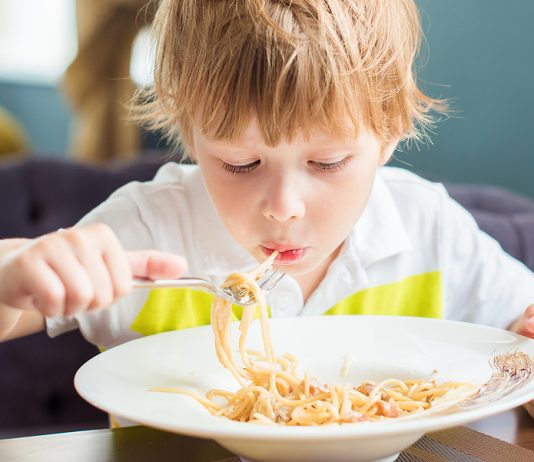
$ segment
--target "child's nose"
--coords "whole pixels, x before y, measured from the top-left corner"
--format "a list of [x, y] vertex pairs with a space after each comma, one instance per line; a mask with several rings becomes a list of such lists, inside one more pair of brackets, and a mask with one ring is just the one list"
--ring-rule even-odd
[[289, 182], [279, 181], [270, 185], [266, 192], [266, 196], [264, 200], [263, 213], [266, 218], [271, 221], [285, 222], [289, 220], [295, 220], [303, 217], [305, 213], [305, 203], [302, 196], [297, 187]]

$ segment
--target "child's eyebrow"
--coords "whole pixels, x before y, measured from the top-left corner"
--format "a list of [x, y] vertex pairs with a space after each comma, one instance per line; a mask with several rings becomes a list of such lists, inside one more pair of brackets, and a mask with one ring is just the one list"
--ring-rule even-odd
[[211, 147], [214, 149], [219, 149], [227, 151], [246, 151], [257, 150], [257, 145], [239, 145], [223, 143], [217, 143], [217, 140], [209, 140], [209, 141], [214, 143], [215, 144]]
[[327, 142], [329, 141], [319, 142], [312, 142], [311, 149], [314, 151], [348, 150], [356, 150], [360, 149], [362, 143], [360, 139], [355, 140], [347, 141], [335, 141]]
[[355, 145], [354, 143], [344, 142], [326, 142], [322, 143], [312, 143], [312, 145], [315, 150], [326, 149], [345, 149], [351, 147]]
[[249, 143], [243, 142], [242, 143], [236, 142], [231, 142], [221, 139], [215, 138], [209, 135], [203, 134], [205, 140], [219, 148], [226, 148], [243, 150], [244, 149], [251, 149], [255, 146], [258, 145], [251, 142]]

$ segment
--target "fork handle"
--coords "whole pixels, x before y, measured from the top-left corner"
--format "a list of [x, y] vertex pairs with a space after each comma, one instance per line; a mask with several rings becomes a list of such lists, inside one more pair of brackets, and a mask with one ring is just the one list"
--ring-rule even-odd
[[212, 285], [207, 281], [201, 278], [189, 277], [185, 277], [177, 279], [157, 279], [155, 280], [139, 278], [134, 278], [132, 286], [134, 288], [181, 288], [192, 287], [205, 289], [209, 291], [213, 289]]

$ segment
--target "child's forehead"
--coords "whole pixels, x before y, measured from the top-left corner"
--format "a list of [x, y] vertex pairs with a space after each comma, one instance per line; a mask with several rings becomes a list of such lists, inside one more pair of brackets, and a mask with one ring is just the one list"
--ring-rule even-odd
[[[334, 134], [330, 131], [317, 127], [307, 131], [297, 130], [295, 134], [290, 137], [286, 134], [281, 137], [280, 144], [313, 144], [317, 149], [343, 145], [367, 138], [370, 132], [366, 129], [357, 131], [348, 121], [342, 124], [347, 128], [345, 136]], [[241, 149], [252, 149], [258, 146], [258, 144], [267, 144], [260, 126], [256, 117], [251, 117], [244, 126], [239, 137], [233, 140], [218, 137], [213, 133], [209, 131], [203, 131], [198, 125], [194, 124], [194, 132], [196, 137], [200, 137], [210, 144], [222, 147]]]

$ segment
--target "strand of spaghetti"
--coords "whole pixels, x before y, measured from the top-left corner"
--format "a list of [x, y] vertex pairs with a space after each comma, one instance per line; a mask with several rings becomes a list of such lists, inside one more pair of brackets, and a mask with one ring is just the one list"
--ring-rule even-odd
[[271, 268], [275, 260], [279, 253], [280, 252], [275, 250], [271, 254], [267, 259], [262, 262], [258, 268], [251, 273], [250, 272], [251, 277], [257, 278], [264, 274], [269, 268]]
[[[252, 368], [248, 369], [250, 376], [253, 376], [255, 381], [263, 379], [271, 376], [272, 370], [264, 368], [250, 367]], [[302, 380], [290, 373], [285, 371], [276, 371], [276, 375], [277, 377], [285, 380], [292, 385], [295, 386], [301, 383]]]
[[411, 410], [422, 409], [426, 408], [430, 406], [429, 403], [421, 401], [411, 401], [405, 400], [403, 401], [395, 401], [396, 406], [404, 410]]
[[[264, 294], [258, 286], [253, 278], [247, 275], [242, 275], [243, 280], [250, 288], [256, 302], [256, 306], [259, 310], [259, 317], [261, 325], [262, 335], [264, 348], [270, 367], [273, 368], [275, 363], [275, 358], [268, 321], [267, 305]], [[242, 342], [240, 338], [240, 346], [246, 355], [245, 344], [246, 338], [248, 331], [248, 325], [246, 329], [241, 334], [242, 338]], [[273, 252], [272, 256], [277, 254], [277, 252]]]
[[255, 309], [255, 305], [249, 305], [243, 309], [242, 317], [239, 328], [240, 332], [239, 343], [239, 348], [241, 359], [245, 368], [249, 371], [252, 367], [246, 347], [246, 340], [248, 331], [252, 322]]
[[[255, 278], [246, 274], [238, 273], [231, 273], [228, 277], [222, 287], [242, 286], [246, 286], [249, 290], [256, 303], [253, 308], [258, 307], [259, 311], [264, 349], [271, 367], [274, 367], [275, 359], [268, 323], [268, 316], [265, 297], [263, 293], [256, 283]], [[248, 362], [245, 346], [250, 324], [251, 316], [247, 312], [246, 322], [240, 326], [240, 338], [239, 342], [241, 358], [245, 358], [245, 363]], [[231, 352], [231, 348], [229, 344], [223, 346], [228, 350], [227, 353], [230, 358]], [[217, 308], [211, 312], [213, 317], [217, 318]], [[277, 254], [276, 251], [270, 256], [274, 258]], [[229, 333], [227, 336], [227, 342], [229, 342]]]
[[160, 392], [181, 394], [190, 396], [194, 398], [202, 404], [212, 412], [218, 411], [221, 407], [212, 401], [199, 394], [185, 389], [174, 387], [155, 387], [150, 390], [156, 392]]
[[236, 365], [230, 344], [230, 334], [229, 336], [232, 315], [231, 304], [221, 298], [215, 298], [211, 311], [212, 326], [214, 334], [215, 348], [218, 358], [222, 365], [229, 370], [241, 386], [245, 386], [247, 376], [243, 370]]

